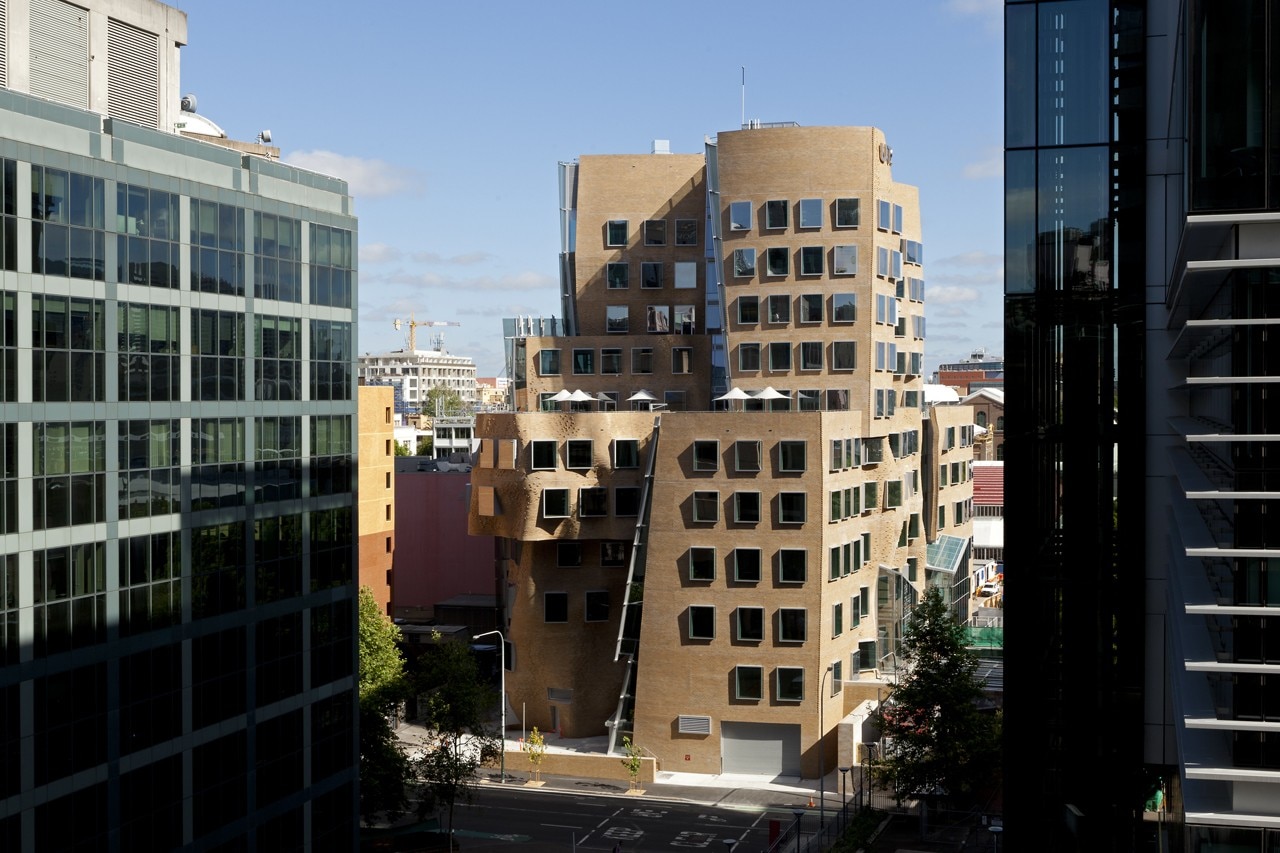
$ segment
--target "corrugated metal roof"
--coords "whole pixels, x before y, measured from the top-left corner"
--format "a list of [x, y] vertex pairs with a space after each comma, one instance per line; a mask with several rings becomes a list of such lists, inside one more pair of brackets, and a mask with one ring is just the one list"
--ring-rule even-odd
[[974, 462], [972, 474], [973, 490], [973, 500], [975, 506], [1003, 506], [1004, 488], [1003, 484], [1004, 476], [1003, 463], [986, 463]]

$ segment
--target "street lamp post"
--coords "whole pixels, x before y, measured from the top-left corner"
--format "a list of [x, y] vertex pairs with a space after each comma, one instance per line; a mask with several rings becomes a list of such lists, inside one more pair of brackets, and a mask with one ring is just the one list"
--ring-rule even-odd
[[732, 852], [738, 843], [738, 840], [733, 838], [724, 838], [723, 843], [726, 849], [726, 853], [732, 853]]
[[825, 827], [825, 730], [824, 722], [825, 695], [825, 677], [832, 672], [833, 667], [829, 664], [824, 671], [820, 679], [819, 702], [819, 731], [818, 742], [820, 766], [820, 771], [818, 783], [819, 791], [820, 819], [820, 829]]
[[500, 630], [496, 629], [472, 636], [473, 641], [491, 635], [498, 635], [500, 642], [500, 691], [501, 725], [500, 736], [501, 740], [500, 755], [500, 784], [505, 784], [505, 732], [506, 728], [505, 659], [505, 638]]
[[846, 824], [848, 819], [847, 808], [847, 792], [846, 781], [847, 775], [852, 768], [849, 766], [839, 766], [839, 770], [841, 774], [842, 813], [842, 819]]
[[999, 849], [999, 839], [1004, 827], [1000, 824], [994, 824], [989, 827], [989, 833], [991, 833], [993, 841], [993, 853], [998, 853]]
[[804, 809], [792, 809], [792, 812], [796, 820], [795, 824], [796, 838], [796, 853], [800, 853], [801, 837], [801, 821], [804, 814]]

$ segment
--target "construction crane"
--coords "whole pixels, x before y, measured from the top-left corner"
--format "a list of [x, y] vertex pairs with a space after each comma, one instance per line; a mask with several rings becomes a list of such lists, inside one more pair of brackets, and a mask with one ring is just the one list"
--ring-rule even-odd
[[[393, 324], [396, 331], [400, 330], [403, 324], [408, 326], [407, 346], [409, 352], [416, 352], [416, 327], [431, 327], [460, 326], [460, 322], [452, 321], [416, 321], [411, 313], [409, 320], [394, 319]], [[433, 342], [438, 350], [443, 350], [443, 344], [444, 340], [443, 333], [439, 333], [433, 338]]]

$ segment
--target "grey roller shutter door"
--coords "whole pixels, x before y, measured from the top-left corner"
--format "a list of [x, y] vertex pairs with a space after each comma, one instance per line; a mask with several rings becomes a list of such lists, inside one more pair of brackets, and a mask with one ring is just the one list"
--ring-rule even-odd
[[59, 0], [30, 0], [31, 49], [31, 70], [30, 91], [34, 95], [81, 108], [89, 108], [88, 40], [87, 11]]
[[158, 36], [110, 18], [108, 24], [108, 66], [107, 70], [108, 114], [152, 128], [159, 127], [159, 51]]
[[722, 772], [730, 773], [777, 776], [800, 776], [800, 725], [733, 722], [721, 722]]

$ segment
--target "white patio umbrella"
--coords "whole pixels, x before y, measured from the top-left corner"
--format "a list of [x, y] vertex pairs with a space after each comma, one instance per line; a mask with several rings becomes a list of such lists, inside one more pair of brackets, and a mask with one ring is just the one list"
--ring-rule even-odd
[[629, 401], [644, 401], [651, 402], [657, 399], [654, 395], [644, 389], [641, 389], [626, 399]]
[[563, 389], [548, 399], [558, 403], [567, 401], [571, 399], [572, 393], [567, 389]]
[[571, 402], [590, 402], [596, 400], [590, 394], [580, 389], [573, 391], [567, 399]]
[[778, 391], [771, 386], [767, 386], [753, 395], [752, 396], [753, 399], [762, 400], [768, 400], [789, 399], [788, 395], [782, 393]]
[[733, 387], [731, 390], [715, 398], [716, 401], [726, 401], [730, 403], [729, 410], [732, 410], [731, 402], [735, 400], [743, 400], [752, 399], [750, 394], [738, 387]]

